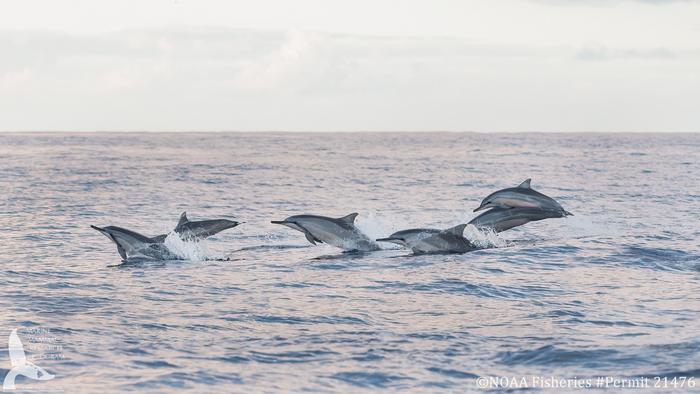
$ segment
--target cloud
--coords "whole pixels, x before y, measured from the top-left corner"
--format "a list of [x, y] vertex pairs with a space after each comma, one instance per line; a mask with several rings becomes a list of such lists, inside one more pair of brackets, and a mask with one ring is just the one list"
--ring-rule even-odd
[[[590, 47], [590, 46], [582, 49], [576, 53], [576, 58], [580, 60], [591, 61], [616, 60], [669, 60], [677, 58], [677, 54], [666, 48], [636, 49], [611, 49], [604, 46]], [[686, 53], [686, 55], [697, 55], [697, 53], [692, 53]]]
[[133, 30], [91, 35], [72, 35], [50, 32], [26, 32], [8, 31], [0, 32], [0, 51], [11, 55], [0, 66], [0, 74], [7, 83], [31, 82], [30, 74], [34, 76], [34, 81], [49, 84], [71, 79], [75, 87], [105, 92], [144, 87], [169, 82], [193, 89], [199, 86], [205, 89], [221, 86], [244, 91], [268, 90], [278, 92], [293, 90], [349, 89], [368, 83], [382, 85], [374, 76], [384, 80], [417, 77], [421, 67], [434, 69], [449, 65], [449, 60], [464, 62], [466, 58], [547, 56], [548, 49], [482, 45], [459, 39], [441, 38], [405, 38], [333, 34], [298, 31], [261, 31], [232, 29], [190, 28], [186, 29]]
[[[697, 78], [698, 53], [684, 49], [657, 47], [624, 48], [606, 45], [573, 46], [488, 44], [472, 39], [440, 37], [376, 36], [285, 30], [177, 27], [162, 29], [133, 29], [107, 33], [73, 34], [45, 31], [0, 31], [0, 52], [6, 55], [0, 65], [0, 105], [3, 109], [0, 130], [461, 130], [568, 130], [664, 128], [676, 129], [699, 123], [695, 111], [686, 111], [687, 103], [699, 101], [700, 82]], [[619, 107], [614, 120], [596, 116], [612, 106]], [[642, 101], [625, 107], [617, 105], [632, 96]], [[653, 70], [638, 66], [654, 61]], [[628, 72], [629, 65], [636, 66], [636, 72]], [[639, 80], [648, 81], [640, 91]]]

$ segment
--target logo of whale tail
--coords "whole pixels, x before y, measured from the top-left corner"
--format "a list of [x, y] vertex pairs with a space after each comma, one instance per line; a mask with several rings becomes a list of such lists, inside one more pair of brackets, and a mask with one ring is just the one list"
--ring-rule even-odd
[[28, 361], [27, 360], [22, 343], [17, 334], [17, 329], [14, 329], [11, 333], [8, 340], [8, 351], [12, 367], [7, 374], [3, 382], [3, 390], [14, 390], [16, 377], [21, 375], [34, 380], [50, 380], [55, 377], [42, 368]]

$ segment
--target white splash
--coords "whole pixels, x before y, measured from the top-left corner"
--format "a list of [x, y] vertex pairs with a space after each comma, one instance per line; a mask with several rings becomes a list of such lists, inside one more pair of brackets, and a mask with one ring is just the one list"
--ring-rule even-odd
[[204, 241], [188, 241], [182, 240], [176, 232], [170, 231], [164, 241], [164, 244], [170, 252], [185, 260], [201, 261], [213, 259]]
[[355, 224], [358, 229], [372, 240], [380, 238], [386, 237], [394, 232], [393, 227], [387, 218], [376, 214], [373, 212], [369, 212], [365, 217], [359, 216]]
[[505, 247], [508, 245], [506, 240], [502, 238], [492, 229], [480, 229], [472, 225], [467, 225], [464, 231], [464, 237], [466, 238], [477, 247], [481, 249], [486, 248], [492, 248]]

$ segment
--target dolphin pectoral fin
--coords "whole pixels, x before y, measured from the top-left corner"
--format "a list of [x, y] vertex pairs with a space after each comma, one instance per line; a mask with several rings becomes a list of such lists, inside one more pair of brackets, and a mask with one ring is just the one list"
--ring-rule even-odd
[[531, 178], [529, 178], [527, 179], [517, 186], [517, 188], [531, 189]]
[[344, 222], [344, 223], [349, 225], [353, 225], [355, 220], [358, 215], [358, 213], [352, 213], [350, 214], [345, 216], [338, 219], [340, 221]]
[[304, 232], [306, 238], [311, 244], [316, 245], [316, 243], [314, 237], [307, 231], [308, 232]]
[[117, 250], [119, 254], [122, 258], [123, 260], [127, 260], [127, 255], [125, 250], [118, 244], [117, 245]]

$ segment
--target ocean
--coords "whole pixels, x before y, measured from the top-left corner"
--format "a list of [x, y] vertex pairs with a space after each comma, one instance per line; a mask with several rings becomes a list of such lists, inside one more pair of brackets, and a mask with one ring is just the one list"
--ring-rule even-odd
[[[650, 387], [688, 390], [700, 375], [700, 134], [646, 134], [310, 133], [0, 133], [0, 378], [12, 369], [10, 337], [16, 331], [28, 360], [53, 376], [50, 380], [16, 379], [17, 388], [71, 392], [216, 392], [362, 392], [366, 391], [465, 392], [524, 387], [542, 389], [533, 379], [554, 379], [566, 391], [578, 391], [567, 382], [592, 382], [595, 389], [614, 389], [612, 383], [600, 386], [600, 376], [618, 383], [648, 377]], [[575, 216], [530, 223], [496, 236], [468, 228], [465, 235], [484, 248], [461, 255], [416, 255], [386, 243], [377, 253], [349, 254], [324, 244], [313, 246], [298, 232], [269, 222], [300, 213], [338, 217], [358, 211], [357, 225], [373, 239], [413, 227], [447, 228], [470, 220], [483, 197], [496, 190], [514, 186], [531, 177], [533, 188], [556, 199]], [[184, 210], [191, 220], [225, 218], [245, 223], [202, 242], [173, 244], [182, 260], [122, 263], [113, 243], [89, 226], [121, 226], [150, 236], [171, 231]]]

